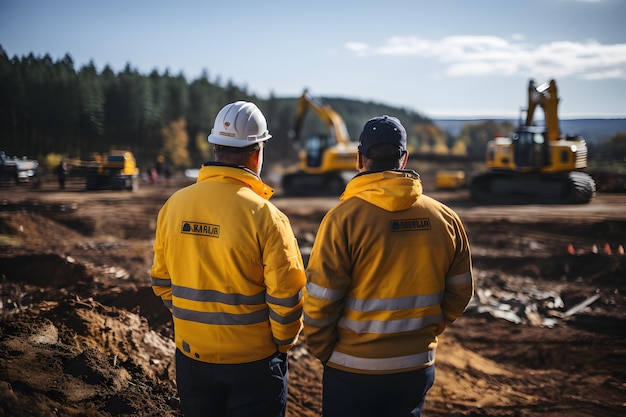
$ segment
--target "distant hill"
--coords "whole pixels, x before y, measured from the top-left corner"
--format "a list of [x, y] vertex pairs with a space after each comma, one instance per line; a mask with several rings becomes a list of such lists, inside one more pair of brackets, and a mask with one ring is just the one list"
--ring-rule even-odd
[[[565, 134], [580, 135], [584, 137], [588, 143], [598, 144], [603, 142], [619, 132], [626, 132], [626, 118], [620, 119], [563, 119], [560, 121], [561, 125], [561, 129]], [[454, 136], [458, 136], [465, 124], [472, 123], [478, 124], [490, 120], [501, 122], [509, 121], [515, 124], [519, 123], [517, 119], [493, 118], [495, 119], [433, 119], [434, 123]]]

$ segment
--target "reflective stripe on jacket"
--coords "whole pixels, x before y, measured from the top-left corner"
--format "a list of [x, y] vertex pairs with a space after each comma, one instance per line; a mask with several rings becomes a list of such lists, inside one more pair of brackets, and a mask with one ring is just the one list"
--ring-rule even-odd
[[253, 173], [243, 168], [213, 164], [202, 166], [197, 182], [176, 192], [168, 199], [159, 212], [154, 247], [154, 260], [151, 272], [153, 290], [172, 312], [176, 346], [188, 356], [204, 362], [228, 364], [250, 362], [268, 357], [277, 351], [285, 352], [294, 345], [302, 328], [302, 289], [306, 280], [302, 258], [288, 218], [268, 200], [274, 192]]
[[304, 323], [306, 341], [312, 352], [328, 366], [356, 373], [396, 373], [425, 367], [434, 363], [438, 335], [465, 310], [473, 294], [473, 283], [470, 249], [465, 230], [459, 217], [448, 207], [423, 194], [419, 176], [412, 171], [388, 171], [360, 174], [349, 182], [339, 204], [329, 211], [322, 221], [309, 259], [305, 292]]

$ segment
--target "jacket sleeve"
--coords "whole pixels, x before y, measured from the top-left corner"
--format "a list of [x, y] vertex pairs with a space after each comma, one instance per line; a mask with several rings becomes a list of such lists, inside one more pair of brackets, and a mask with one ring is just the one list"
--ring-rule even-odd
[[474, 289], [474, 284], [470, 248], [467, 235], [461, 220], [455, 215], [455, 252], [453, 257], [453, 261], [446, 276], [444, 294], [441, 306], [446, 325], [451, 323], [457, 319], [463, 312], [469, 303], [473, 295]]
[[172, 291], [170, 275], [165, 261], [164, 246], [164, 237], [161, 210], [157, 219], [157, 226], [155, 240], [153, 247], [154, 255], [153, 262], [150, 273], [151, 279], [151, 285], [155, 295], [160, 297], [168, 309], [172, 312]]
[[274, 342], [277, 346], [279, 351], [284, 353], [294, 346], [302, 329], [302, 309], [303, 305], [302, 292], [306, 278], [302, 258], [298, 244], [288, 219], [280, 213], [274, 215], [273, 225], [269, 233], [263, 253], [264, 271], [264, 277], [266, 288], [266, 300], [269, 310], [270, 324]]
[[327, 214], [320, 225], [310, 257], [307, 269], [307, 282], [304, 294], [305, 301], [304, 308], [304, 333], [308, 347], [315, 356], [323, 363], [327, 362], [333, 351], [338, 337], [337, 324], [343, 311], [345, 295], [350, 284], [350, 264], [344, 234], [330, 219]]

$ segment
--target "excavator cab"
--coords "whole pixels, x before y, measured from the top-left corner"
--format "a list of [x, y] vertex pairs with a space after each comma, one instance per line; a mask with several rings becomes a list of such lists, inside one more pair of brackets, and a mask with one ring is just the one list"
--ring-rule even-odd
[[536, 128], [530, 127], [516, 132], [511, 136], [515, 166], [522, 170], [535, 170], [544, 168], [550, 164], [550, 159], [549, 155], [550, 151], [549, 143], [546, 137], [546, 133], [544, 129], [539, 127]]
[[306, 164], [308, 168], [319, 168], [322, 164], [322, 158], [324, 153], [329, 146], [332, 146], [330, 142], [331, 142], [329, 137], [325, 135], [312, 135], [307, 138], [305, 142], [306, 160]]

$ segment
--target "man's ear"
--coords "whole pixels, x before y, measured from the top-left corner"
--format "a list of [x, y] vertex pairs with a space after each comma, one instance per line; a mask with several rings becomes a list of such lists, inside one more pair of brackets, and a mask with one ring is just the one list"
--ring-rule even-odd
[[363, 155], [360, 153], [362, 152], [357, 152], [357, 170], [361, 171], [361, 170], [365, 169], [363, 161]]
[[257, 172], [258, 168], [259, 162], [260, 149], [256, 149], [253, 151], [249, 153], [247, 160], [246, 167], [254, 172]]
[[408, 151], [405, 151], [403, 157], [401, 165], [401, 169], [403, 169], [405, 168], [408, 161], [408, 157], [409, 153]]

